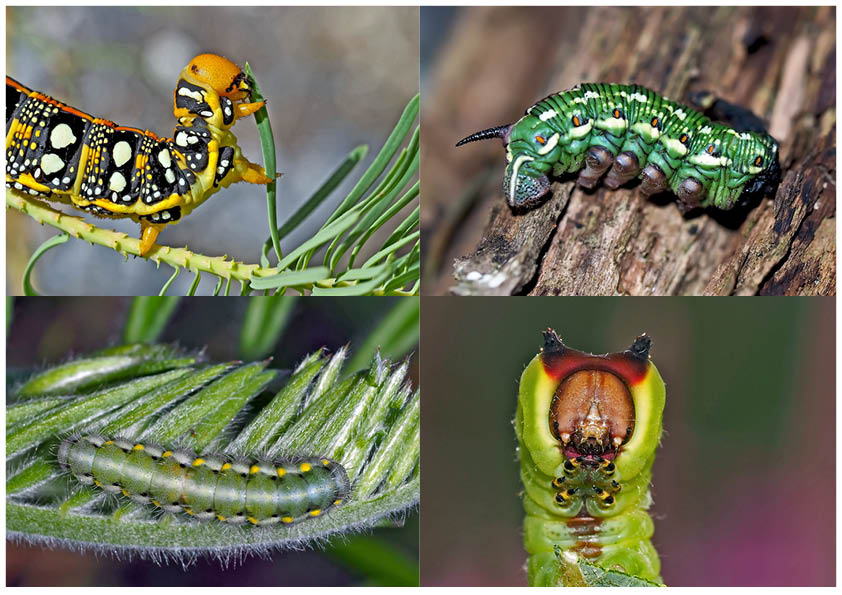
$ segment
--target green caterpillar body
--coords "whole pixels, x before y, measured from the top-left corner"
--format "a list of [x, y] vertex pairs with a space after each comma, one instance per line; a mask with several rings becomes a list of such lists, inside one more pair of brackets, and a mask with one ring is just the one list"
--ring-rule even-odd
[[537, 205], [550, 189], [550, 177], [579, 171], [578, 184], [591, 189], [607, 171], [604, 184], [614, 189], [637, 177], [641, 178], [640, 190], [646, 196], [670, 189], [678, 197], [681, 210], [711, 206], [727, 210], [736, 205], [741, 196], [773, 192], [780, 178], [777, 142], [765, 132], [737, 130], [712, 121], [699, 112], [663, 97], [650, 89], [637, 85], [585, 83], [566, 91], [548, 96], [526, 110], [526, 115], [513, 124], [491, 128], [466, 137], [456, 145], [496, 137], [502, 138], [508, 152], [503, 189], [511, 208], [529, 208]]
[[556, 586], [564, 584], [559, 557], [581, 559], [603, 567], [660, 583], [660, 560], [650, 540], [655, 526], [647, 511], [651, 503], [649, 487], [655, 452], [661, 435], [665, 390], [663, 381], [648, 356], [651, 341], [643, 334], [625, 352], [596, 356], [565, 347], [554, 331], [548, 328], [542, 351], [534, 358], [522, 375], [515, 421], [524, 494], [524, 544], [529, 555], [528, 578], [531, 586]]
[[324, 457], [310, 457], [284, 461], [252, 460], [213, 455], [198, 456], [188, 449], [166, 449], [155, 445], [90, 435], [64, 440], [59, 447], [58, 462], [83, 484], [96, 486], [109, 493], [121, 494], [141, 504], [150, 503], [167, 512], [183, 512], [198, 520], [218, 520], [226, 523], [259, 525], [290, 524], [320, 516], [347, 499], [350, 489], [349, 479], [343, 466]]

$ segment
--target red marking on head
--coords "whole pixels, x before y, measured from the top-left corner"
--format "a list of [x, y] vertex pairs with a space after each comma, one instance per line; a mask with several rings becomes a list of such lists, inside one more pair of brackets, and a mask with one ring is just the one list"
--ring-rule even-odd
[[559, 381], [575, 372], [582, 370], [600, 370], [610, 372], [621, 378], [630, 387], [643, 381], [648, 370], [649, 362], [634, 356], [629, 352], [621, 352], [602, 355], [595, 355], [568, 348], [561, 352], [542, 352], [541, 357], [545, 372], [554, 380]]

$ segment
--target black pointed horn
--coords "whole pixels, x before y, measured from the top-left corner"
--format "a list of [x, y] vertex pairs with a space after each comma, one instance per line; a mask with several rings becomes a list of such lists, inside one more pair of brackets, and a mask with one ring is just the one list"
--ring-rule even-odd
[[505, 125], [499, 126], [480, 131], [470, 135], [467, 137], [459, 141], [456, 145], [457, 147], [467, 143], [492, 138], [498, 138], [505, 139], [505, 136], [513, 124], [507, 124]]
[[566, 348], [558, 334], [553, 329], [548, 327], [546, 331], [543, 332], [544, 344], [542, 351], [546, 354], [555, 353], [563, 353]]
[[642, 360], [648, 360], [650, 347], [651, 347], [651, 338], [645, 333], [643, 333], [634, 341], [628, 351], [635, 357]]

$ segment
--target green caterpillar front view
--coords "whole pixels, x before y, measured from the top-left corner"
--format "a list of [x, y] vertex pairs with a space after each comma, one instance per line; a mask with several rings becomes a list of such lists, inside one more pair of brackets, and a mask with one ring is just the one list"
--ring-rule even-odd
[[669, 190], [675, 193], [683, 210], [711, 206], [727, 210], [736, 205], [740, 197], [773, 192], [780, 178], [777, 142], [765, 132], [754, 130], [756, 120], [739, 130], [713, 122], [701, 113], [665, 98], [640, 85], [600, 84], [587, 83], [547, 97], [529, 108], [524, 117], [512, 124], [487, 129], [464, 138], [457, 145], [490, 138], [501, 138], [508, 152], [503, 191], [511, 208], [531, 208], [549, 191], [550, 177], [579, 171], [578, 183], [591, 189], [607, 171], [604, 184], [615, 189], [636, 177], [642, 178], [641, 191], [646, 196]]
[[558, 553], [572, 554], [598, 566], [660, 583], [660, 562], [650, 540], [655, 528], [647, 510], [651, 503], [649, 488], [651, 469], [662, 430], [665, 386], [648, 354], [651, 340], [643, 334], [626, 351], [598, 356], [567, 348], [550, 328], [544, 334], [544, 347], [526, 368], [521, 378], [515, 424], [524, 489], [524, 544], [529, 555], [528, 576], [530, 586], [563, 586]]

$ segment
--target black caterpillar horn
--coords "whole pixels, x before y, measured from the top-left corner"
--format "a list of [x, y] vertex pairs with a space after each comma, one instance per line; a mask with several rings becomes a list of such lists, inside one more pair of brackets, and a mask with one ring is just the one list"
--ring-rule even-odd
[[492, 138], [499, 138], [504, 139], [512, 125], [511, 123], [506, 125], [498, 126], [477, 132], [459, 141], [456, 145], [457, 147], [470, 142]]

